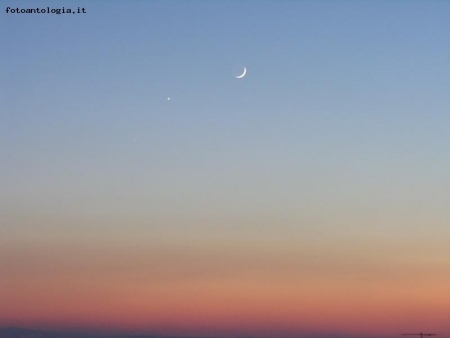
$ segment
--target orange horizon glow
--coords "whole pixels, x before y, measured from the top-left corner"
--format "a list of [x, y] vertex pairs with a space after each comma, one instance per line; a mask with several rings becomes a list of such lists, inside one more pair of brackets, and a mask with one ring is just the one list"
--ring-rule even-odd
[[[303, 332], [335, 332], [364, 335], [398, 332], [408, 330], [431, 330], [447, 325], [450, 300], [446, 273], [427, 278], [418, 271], [411, 270], [408, 274], [388, 275], [390, 262], [383, 262], [386, 274], [375, 271], [371, 276], [356, 258], [334, 258], [337, 269], [326, 270], [318, 263], [306, 268], [303, 263], [286, 261], [285, 255], [273, 252], [271, 261], [261, 262], [262, 254], [254, 257], [244, 250], [237, 250], [238, 255], [218, 249], [181, 256], [171, 250], [128, 250], [129, 257], [114, 256], [112, 251], [73, 250], [49, 248], [36, 256], [24, 254], [24, 250], [3, 250], [3, 257], [15, 258], [16, 266], [9, 266], [10, 278], [0, 281], [2, 291], [1, 317], [3, 326], [14, 326], [60, 328], [83, 328], [99, 330], [118, 330], [128, 332], [153, 332], [169, 335], [265, 335], [269, 333], [287, 336]], [[37, 257], [39, 264], [30, 275], [30, 265]], [[20, 273], [20, 265], [28, 270], [30, 279]], [[238, 264], [244, 260], [247, 269], [240, 269]], [[70, 256], [79, 257], [68, 264]], [[200, 257], [211, 259], [202, 261]]]

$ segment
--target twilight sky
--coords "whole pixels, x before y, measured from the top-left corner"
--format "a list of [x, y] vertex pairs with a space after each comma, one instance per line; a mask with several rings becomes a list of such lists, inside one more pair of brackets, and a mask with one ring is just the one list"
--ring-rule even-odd
[[[165, 334], [282, 336], [346, 334], [395, 336], [405, 331], [431, 331], [450, 336], [450, 1], [19, 1], [2, 1], [1, 35], [0, 192], [0, 325], [42, 328], [81, 328]], [[4, 9], [19, 7], [86, 7], [87, 15], [6, 14]], [[234, 79], [245, 66], [248, 71], [243, 79]]]

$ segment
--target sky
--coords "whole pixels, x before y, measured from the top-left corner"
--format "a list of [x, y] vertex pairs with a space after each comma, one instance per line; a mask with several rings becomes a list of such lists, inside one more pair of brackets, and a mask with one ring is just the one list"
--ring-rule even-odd
[[[50, 329], [81, 329], [174, 335], [279, 337], [320, 336], [373, 336], [394, 337], [403, 332], [434, 332], [449, 337], [450, 289], [450, 1], [326, 1], [251, 0], [241, 1], [14, 1], [2, 1], [0, 71], [0, 327], [14, 326]], [[86, 14], [6, 14], [6, 7], [86, 8]], [[241, 79], [236, 79], [246, 66], [247, 74]]]

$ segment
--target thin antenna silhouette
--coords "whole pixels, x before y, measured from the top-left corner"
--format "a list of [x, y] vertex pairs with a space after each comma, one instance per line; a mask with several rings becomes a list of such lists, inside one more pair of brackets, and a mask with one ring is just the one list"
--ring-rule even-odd
[[406, 336], [420, 336], [420, 338], [431, 336], [435, 336], [438, 334], [434, 333], [405, 333], [401, 335]]

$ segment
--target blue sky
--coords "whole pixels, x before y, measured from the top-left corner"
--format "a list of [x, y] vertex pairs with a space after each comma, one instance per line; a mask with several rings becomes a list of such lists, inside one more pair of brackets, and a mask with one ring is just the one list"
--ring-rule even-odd
[[[1, 55], [4, 74], [5, 112], [2, 116], [5, 185], [14, 190], [16, 180], [24, 182], [23, 189], [42, 189], [45, 180], [58, 173], [64, 181], [69, 168], [78, 169], [88, 178], [105, 170], [112, 175], [136, 170], [146, 178], [141, 166], [157, 171], [168, 180], [167, 166], [178, 178], [188, 171], [204, 171], [213, 178], [221, 166], [239, 166], [244, 181], [251, 173], [278, 176], [289, 170], [329, 171], [332, 176], [339, 170], [355, 170], [355, 176], [381, 177], [386, 180], [398, 170], [408, 169], [421, 181], [444, 183], [449, 162], [448, 144], [449, 40], [448, 5], [445, 1], [428, 2], [284, 1], [205, 2], [112, 2], [76, 3], [87, 8], [88, 14], [79, 16], [49, 15], [4, 15], [3, 24], [6, 28], [3, 44], [6, 52]], [[241, 82], [234, 79], [232, 71], [244, 66], [248, 67], [248, 75]], [[22, 170], [32, 167], [44, 170], [36, 177]], [[62, 6], [58, 1], [47, 5]]]

